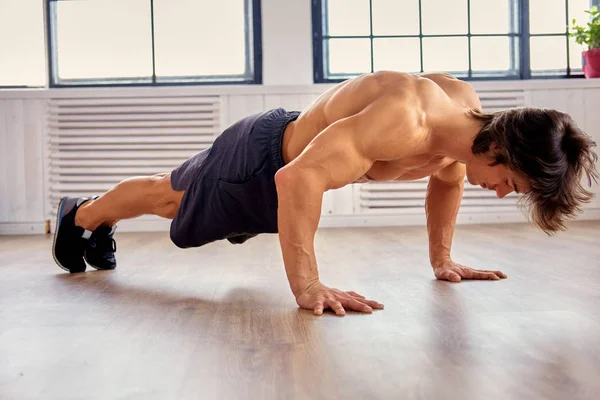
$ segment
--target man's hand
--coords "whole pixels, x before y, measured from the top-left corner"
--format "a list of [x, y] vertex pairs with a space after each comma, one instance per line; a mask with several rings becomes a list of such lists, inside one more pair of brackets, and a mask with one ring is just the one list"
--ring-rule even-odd
[[437, 279], [450, 281], [453, 282], [459, 282], [463, 279], [492, 280], [506, 279], [508, 276], [500, 271], [476, 270], [454, 262], [449, 260], [439, 263], [439, 264], [434, 267], [434, 272]]
[[333, 310], [337, 315], [345, 315], [345, 309], [361, 312], [370, 313], [375, 309], [383, 309], [384, 305], [371, 300], [369, 300], [353, 291], [345, 292], [325, 286], [317, 280], [310, 284], [296, 299], [297, 303], [301, 308], [312, 309], [315, 315], [321, 315], [324, 309], [329, 308]]

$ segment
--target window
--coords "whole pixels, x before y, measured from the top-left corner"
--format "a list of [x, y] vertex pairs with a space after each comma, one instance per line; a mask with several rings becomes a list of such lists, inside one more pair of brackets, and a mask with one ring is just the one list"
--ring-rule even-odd
[[313, 0], [313, 24], [314, 82], [337, 82], [359, 74], [380, 70], [395, 70], [413, 73], [428, 71], [445, 71], [467, 79], [527, 79], [533, 77], [558, 76], [562, 77], [581, 76], [581, 53], [583, 48], [568, 36], [568, 27], [574, 17], [580, 24], [587, 19], [584, 10], [590, 8], [590, 0], [333, 0]]
[[572, 19], [576, 19], [580, 24], [584, 24], [588, 18], [584, 11], [590, 8], [590, 0], [529, 0], [530, 62], [532, 76], [565, 75], [581, 74], [581, 53], [585, 48], [577, 44], [573, 38], [569, 38], [565, 31], [565, 25], [571, 25]]
[[46, 70], [43, 7], [43, 2], [36, 0], [0, 0], [0, 87], [37, 87], [44, 86], [46, 82]]
[[50, 0], [48, 14], [51, 82], [51, 86], [94, 85], [126, 85], [210, 83], [261, 83], [260, 14], [260, 0], [229, 0], [209, 1], [187, 0]]

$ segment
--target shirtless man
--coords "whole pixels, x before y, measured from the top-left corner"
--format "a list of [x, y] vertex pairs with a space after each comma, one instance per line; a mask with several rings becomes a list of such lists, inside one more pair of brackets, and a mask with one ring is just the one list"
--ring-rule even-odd
[[320, 314], [328, 307], [341, 316], [348, 309], [366, 313], [384, 306], [353, 292], [345, 292], [325, 286], [320, 282], [314, 248], [314, 239], [320, 217], [323, 193], [355, 182], [410, 180], [429, 177], [426, 206], [430, 261], [436, 278], [456, 282], [462, 279], [505, 279], [503, 272], [472, 269], [452, 261], [450, 250], [466, 174], [469, 183], [494, 191], [501, 198], [514, 191], [522, 194], [529, 205], [533, 222], [548, 234], [565, 228], [565, 221], [575, 215], [581, 205], [593, 196], [580, 183], [582, 177], [597, 181], [595, 145], [575, 124], [568, 115], [554, 110], [525, 108], [484, 115], [477, 94], [470, 85], [445, 74], [412, 75], [393, 72], [377, 72], [346, 81], [327, 91], [301, 113], [278, 109], [245, 118], [224, 131], [209, 149], [194, 156], [170, 173], [127, 179], [98, 198], [65, 198], [60, 201], [53, 252], [56, 263], [69, 272], [84, 272], [87, 263], [97, 269], [115, 269], [113, 230], [117, 221], [152, 213], [172, 220], [170, 238], [179, 247], [197, 247], [224, 238], [233, 243], [241, 243], [261, 233], [278, 233], [287, 276], [298, 305]]

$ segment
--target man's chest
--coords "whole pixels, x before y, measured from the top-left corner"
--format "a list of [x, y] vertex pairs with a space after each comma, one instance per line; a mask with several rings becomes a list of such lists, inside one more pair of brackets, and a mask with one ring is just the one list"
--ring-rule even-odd
[[431, 175], [455, 161], [449, 158], [441, 156], [423, 155], [408, 157], [400, 160], [388, 161], [376, 161], [368, 172], [356, 182], [379, 181], [404, 181], [420, 179]]

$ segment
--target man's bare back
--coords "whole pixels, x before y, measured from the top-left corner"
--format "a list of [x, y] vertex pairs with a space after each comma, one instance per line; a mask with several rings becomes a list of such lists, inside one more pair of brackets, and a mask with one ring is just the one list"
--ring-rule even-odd
[[[456, 161], [432, 151], [426, 140], [426, 136], [430, 131], [432, 122], [436, 122], [464, 116], [467, 110], [480, 107], [479, 99], [471, 86], [447, 74], [434, 74], [412, 75], [394, 72], [380, 72], [361, 76], [338, 85], [323, 94], [302, 113], [298, 120], [289, 124], [285, 132], [282, 151], [286, 164], [298, 157], [313, 139], [331, 125], [343, 119], [357, 114], [379, 99], [388, 97], [392, 103], [395, 96], [398, 102], [409, 102], [413, 108], [412, 118], [423, 118], [423, 126], [414, 131], [407, 131], [403, 141], [398, 143], [404, 149], [408, 149], [400, 159], [378, 160], [371, 167], [357, 182], [373, 181], [412, 180], [427, 177]], [[380, 146], [387, 148], [388, 144], [379, 137], [372, 140]], [[373, 124], [380, 123], [374, 120]], [[443, 131], [437, 134], [444, 135]]]

